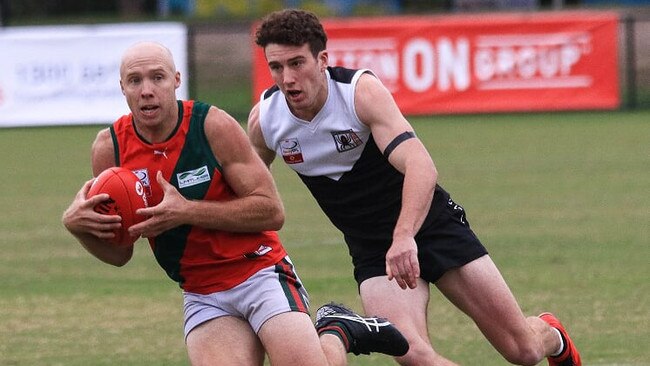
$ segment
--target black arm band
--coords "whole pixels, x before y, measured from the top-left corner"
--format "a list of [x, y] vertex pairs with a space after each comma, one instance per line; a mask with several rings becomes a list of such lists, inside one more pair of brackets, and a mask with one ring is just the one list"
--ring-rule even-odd
[[389, 156], [396, 147], [403, 142], [411, 138], [415, 138], [416, 137], [414, 132], [410, 131], [407, 131], [397, 136], [390, 142], [386, 148], [383, 153], [383, 154], [387, 160]]

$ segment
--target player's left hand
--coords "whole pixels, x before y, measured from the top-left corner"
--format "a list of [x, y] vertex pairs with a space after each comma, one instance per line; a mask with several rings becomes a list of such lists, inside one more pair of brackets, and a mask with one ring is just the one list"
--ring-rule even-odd
[[420, 275], [419, 262], [417, 254], [417, 245], [414, 238], [394, 238], [393, 242], [386, 255], [386, 271], [389, 280], [395, 279], [399, 286], [403, 289], [409, 288], [414, 289], [417, 285], [417, 279]]
[[179, 193], [177, 189], [163, 178], [161, 171], [157, 171], [156, 180], [163, 190], [163, 199], [158, 205], [146, 208], [138, 209], [136, 213], [150, 218], [138, 224], [132, 226], [129, 230], [131, 235], [139, 235], [149, 238], [154, 237], [168, 230], [181, 225], [183, 219], [181, 214], [179, 208], [184, 207], [184, 204], [187, 200]]

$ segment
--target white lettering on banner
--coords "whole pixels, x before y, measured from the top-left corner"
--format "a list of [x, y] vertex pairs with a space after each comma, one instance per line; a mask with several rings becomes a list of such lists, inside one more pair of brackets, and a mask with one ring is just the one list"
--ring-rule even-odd
[[408, 39], [402, 49], [398, 49], [398, 40], [394, 38], [351, 38], [330, 40], [328, 47], [330, 64], [353, 68], [368, 68], [374, 71], [392, 93], [398, 92], [400, 84], [412, 92], [424, 93], [434, 88], [441, 92], [467, 90], [471, 85], [473, 76], [478, 90], [503, 90], [557, 88], [579, 88], [592, 86], [593, 82], [591, 75], [576, 75], [572, 73], [575, 65], [592, 51], [592, 36], [586, 32], [558, 32], [560, 33], [534, 34], [485, 35], [477, 37], [473, 46], [467, 37], [452, 38], [442, 37], [435, 40], [419, 37]]
[[[402, 76], [404, 84], [409, 90], [417, 92], [424, 92], [434, 86], [437, 77], [437, 89], [441, 91], [448, 91], [453, 84], [456, 90], [466, 90], [470, 85], [470, 71], [469, 40], [462, 38], [455, 43], [447, 38], [441, 38], [435, 46], [429, 40], [422, 38], [414, 38], [406, 43], [402, 52]], [[392, 38], [362, 39], [352, 39], [332, 39], [328, 44], [329, 64], [343, 66], [349, 68], [368, 68], [374, 71], [392, 93], [398, 91], [400, 72], [400, 52], [397, 48], [397, 40]]]
[[590, 75], [572, 75], [572, 70], [575, 64], [585, 55], [591, 53], [592, 47], [590, 34], [581, 32], [579, 33], [561, 33], [514, 35], [487, 35], [478, 37], [474, 59], [474, 74], [479, 82], [478, 89], [489, 90], [552, 88], [567, 88], [588, 87], [592, 85], [593, 81]]
[[399, 52], [397, 48], [397, 41], [393, 38], [353, 39], [348, 38], [346, 39], [334, 39], [328, 42], [328, 52], [330, 65], [336, 65], [354, 69], [367, 68], [372, 70], [392, 93], [398, 91], [399, 67]]
[[434, 69], [435, 58], [433, 49], [427, 40], [421, 38], [417, 38], [408, 42], [404, 49], [404, 53], [403, 57], [404, 63], [403, 71], [404, 75], [404, 84], [411, 90], [417, 92], [424, 92], [432, 86], [435, 78]]
[[[445, 92], [449, 90], [453, 81], [455, 89], [460, 91], [465, 90], [470, 86], [469, 57], [469, 40], [462, 38], [454, 44], [449, 38], [440, 38], [435, 46], [425, 39], [417, 38], [408, 42], [404, 49], [404, 83], [411, 90], [417, 92], [423, 92], [434, 86], [436, 71], [438, 76], [437, 90]], [[435, 54], [437, 49], [437, 65]], [[420, 70], [418, 73], [418, 65]]]

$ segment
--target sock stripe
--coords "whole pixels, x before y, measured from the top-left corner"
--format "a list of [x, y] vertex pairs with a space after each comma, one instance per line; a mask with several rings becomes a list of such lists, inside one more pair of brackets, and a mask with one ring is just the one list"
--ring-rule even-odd
[[349, 352], [350, 345], [348, 336], [344, 328], [338, 325], [329, 325], [319, 329], [318, 332], [319, 335], [326, 334], [331, 334], [337, 336], [342, 342], [345, 348], [346, 352]]

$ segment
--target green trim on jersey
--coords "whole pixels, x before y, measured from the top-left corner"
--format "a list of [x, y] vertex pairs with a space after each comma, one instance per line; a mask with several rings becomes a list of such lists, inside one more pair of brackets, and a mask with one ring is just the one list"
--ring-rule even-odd
[[[206, 165], [210, 174], [217, 168], [221, 172], [221, 167], [218, 163], [215, 157], [205, 134], [205, 119], [211, 105], [199, 102], [194, 102], [189, 128], [186, 139], [178, 160], [171, 177], [170, 183], [178, 188], [178, 175], [182, 173], [200, 168]], [[184, 196], [189, 199], [203, 199], [209, 186], [209, 180], [206, 184], [199, 184], [179, 189]]]
[[114, 152], [114, 157], [116, 166], [121, 166], [120, 161], [120, 157], [118, 141], [116, 133], [113, 125], [112, 124], [109, 128], [113, 144]]
[[[189, 123], [189, 128], [186, 139], [178, 160], [170, 178], [170, 182], [186, 199], [199, 200], [205, 197], [212, 181], [214, 169], [222, 170], [215, 157], [205, 134], [204, 124], [210, 105], [195, 101], [192, 111], [192, 116]], [[193, 227], [189, 225], [182, 225], [162, 233], [156, 237], [154, 254], [161, 267], [165, 269], [170, 278], [182, 284], [184, 280], [180, 274], [180, 261], [184, 253], [188, 235]], [[206, 166], [211, 179], [202, 183], [179, 189], [178, 176], [177, 175]]]

